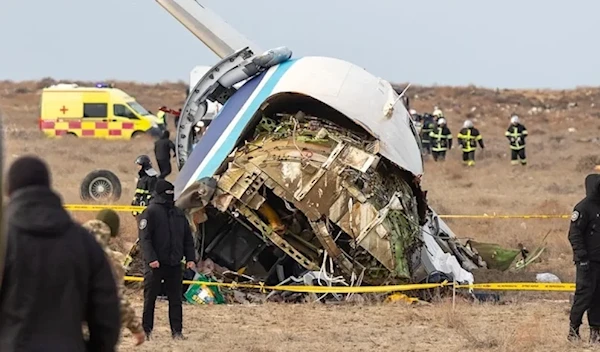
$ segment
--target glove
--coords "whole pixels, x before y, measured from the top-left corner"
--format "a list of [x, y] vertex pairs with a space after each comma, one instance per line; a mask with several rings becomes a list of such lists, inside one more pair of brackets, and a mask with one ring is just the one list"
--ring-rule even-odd
[[580, 262], [579, 263], [579, 267], [581, 270], [586, 272], [589, 271], [589, 261], [582, 261]]

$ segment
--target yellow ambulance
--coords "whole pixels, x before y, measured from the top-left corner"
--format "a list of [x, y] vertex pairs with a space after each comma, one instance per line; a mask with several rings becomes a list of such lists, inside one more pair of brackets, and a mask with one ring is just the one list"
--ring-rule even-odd
[[160, 135], [165, 128], [164, 124], [159, 125], [157, 117], [153, 115], [122, 90], [102, 84], [92, 87], [81, 87], [75, 84], [58, 84], [42, 89], [39, 128], [48, 137], [72, 136], [90, 138], [121, 139], [131, 139], [148, 133], [155, 137]]

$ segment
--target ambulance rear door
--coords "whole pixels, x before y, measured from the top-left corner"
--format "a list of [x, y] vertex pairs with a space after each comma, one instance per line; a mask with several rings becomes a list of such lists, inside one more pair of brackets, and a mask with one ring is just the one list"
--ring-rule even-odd
[[[82, 91], [68, 88], [63, 89], [59, 87], [51, 87], [43, 90], [41, 98], [41, 109], [40, 128], [48, 137], [61, 136], [67, 134], [70, 128], [80, 122], [83, 114], [82, 105]], [[70, 133], [77, 134], [77, 130]]]

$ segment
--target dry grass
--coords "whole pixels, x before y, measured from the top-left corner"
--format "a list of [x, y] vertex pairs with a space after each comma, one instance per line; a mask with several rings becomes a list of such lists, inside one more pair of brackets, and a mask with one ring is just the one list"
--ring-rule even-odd
[[[462, 168], [459, 150], [452, 150], [444, 164], [427, 161], [424, 182], [430, 202], [439, 213], [462, 214], [569, 214], [573, 206], [584, 194], [583, 180], [599, 160], [596, 154], [600, 113], [593, 107], [600, 102], [600, 88], [585, 88], [569, 91], [495, 91], [476, 88], [413, 87], [411, 104], [419, 111], [431, 111], [434, 104], [443, 108], [455, 136], [466, 116], [472, 117], [485, 138], [487, 151], [477, 153], [477, 166], [473, 169]], [[569, 350], [563, 340], [566, 324], [565, 303], [529, 303], [501, 306], [460, 306], [459, 313], [451, 313], [446, 306], [410, 308], [401, 307], [385, 308], [378, 306], [361, 307], [287, 306], [186, 307], [186, 325], [194, 339], [175, 346], [167, 339], [162, 349], [177, 351], [209, 347], [227, 350], [262, 351], [295, 350], [375, 350], [432, 351], [444, 346], [450, 351], [469, 350], [491, 351], [542, 350]], [[120, 177], [123, 184], [122, 204], [128, 204], [134, 186], [133, 180], [136, 169], [133, 162], [137, 154], [152, 153], [151, 141], [111, 142], [84, 140], [49, 140], [42, 137], [37, 128], [40, 82], [0, 82], [0, 107], [5, 117], [6, 155], [8, 162], [20, 155], [29, 153], [43, 156], [51, 166], [55, 186], [67, 203], [79, 203], [79, 184], [86, 174], [94, 168], [108, 168]], [[567, 282], [574, 278], [570, 246], [566, 236], [569, 220], [485, 220], [454, 219], [448, 222], [459, 237], [488, 241], [515, 248], [519, 242], [530, 248], [536, 247], [549, 230], [548, 247], [541, 260], [519, 275], [488, 275], [486, 279], [523, 280], [539, 272], [551, 271]], [[185, 87], [181, 84], [141, 85], [119, 81], [117, 85], [136, 97], [147, 108], [155, 111], [158, 106], [180, 107], [185, 97]], [[518, 113], [531, 132], [528, 150], [529, 167], [510, 167], [507, 143], [503, 135], [512, 112]], [[123, 214], [125, 241], [130, 242], [136, 237], [132, 215]], [[511, 296], [517, 302], [545, 295], [525, 293]], [[82, 221], [93, 215], [76, 212], [75, 217]], [[166, 338], [167, 326], [164, 319], [160, 326]], [[154, 350], [154, 343], [141, 350]], [[572, 126], [577, 132], [568, 132]], [[160, 315], [166, 315], [162, 306]]]
[[[394, 304], [329, 306], [320, 304], [289, 305], [279, 304], [219, 306], [184, 306], [184, 333], [191, 339], [175, 343], [170, 340], [166, 302], [161, 302], [157, 305], [155, 341], [147, 342], [138, 349], [142, 351], [196, 351], [200, 348], [228, 351], [259, 351], [263, 352], [288, 351], [399, 351], [414, 352], [461, 351], [511, 352], [580, 351], [590, 346], [586, 343], [569, 344], [565, 338], [566, 331], [564, 322], [567, 318], [568, 303], [553, 301], [539, 302], [524, 302], [507, 305], [476, 305], [458, 302], [454, 311], [450, 303], [410, 307], [403, 304]], [[131, 351], [132, 337], [125, 331], [120, 351]], [[141, 314], [141, 301], [135, 307]], [[587, 339], [587, 331], [582, 330], [583, 338]]]

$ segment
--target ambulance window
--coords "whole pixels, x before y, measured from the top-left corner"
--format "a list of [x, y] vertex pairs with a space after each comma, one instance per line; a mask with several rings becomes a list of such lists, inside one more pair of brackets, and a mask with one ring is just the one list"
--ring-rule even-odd
[[114, 116], [123, 117], [131, 119], [137, 119], [137, 118], [133, 112], [128, 108], [124, 105], [120, 104], [115, 104], [113, 107], [113, 112]]
[[107, 116], [107, 104], [105, 103], [85, 103], [83, 104], [84, 112], [84, 118], [106, 118]]

